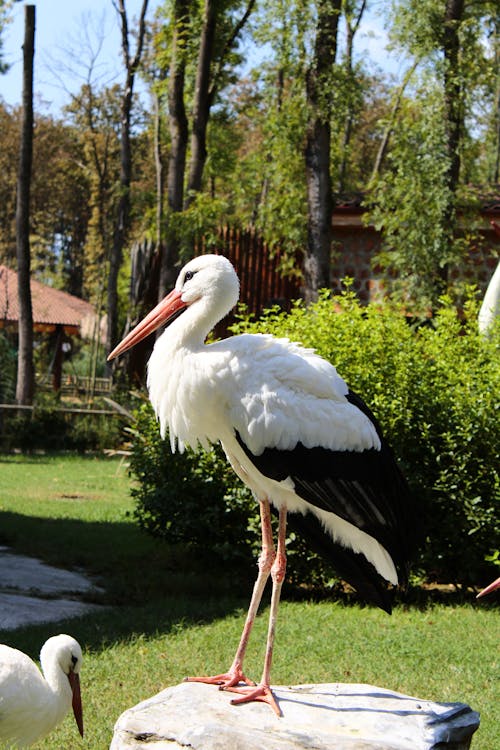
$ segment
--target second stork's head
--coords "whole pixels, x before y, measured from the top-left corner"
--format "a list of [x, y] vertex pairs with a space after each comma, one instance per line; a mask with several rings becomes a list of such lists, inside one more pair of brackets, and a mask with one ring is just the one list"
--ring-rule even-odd
[[118, 345], [109, 356], [109, 360], [125, 352], [162, 325], [168, 325], [181, 316], [178, 326], [179, 336], [193, 336], [203, 341], [208, 333], [237, 303], [239, 295], [239, 281], [232, 264], [223, 256], [208, 254], [193, 259], [184, 266], [177, 279], [175, 287]]

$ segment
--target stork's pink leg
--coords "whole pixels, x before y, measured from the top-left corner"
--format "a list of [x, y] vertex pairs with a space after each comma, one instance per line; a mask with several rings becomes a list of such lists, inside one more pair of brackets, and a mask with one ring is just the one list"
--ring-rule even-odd
[[257, 613], [266, 583], [272, 570], [276, 555], [273, 541], [269, 501], [260, 501], [261, 526], [262, 534], [262, 548], [258, 563], [258, 576], [255, 583], [245, 623], [238, 648], [231, 666], [227, 672], [213, 676], [187, 677], [186, 681], [200, 682], [219, 685], [221, 689], [230, 688], [243, 681], [249, 686], [255, 686], [255, 682], [246, 677], [243, 671], [243, 663], [249, 638]]
[[271, 569], [272, 583], [272, 593], [267, 641], [263, 672], [260, 683], [254, 687], [224, 686], [232, 692], [242, 693], [242, 697], [232, 700], [231, 704], [238, 704], [256, 700], [268, 703], [279, 717], [282, 713], [271, 691], [270, 680], [277, 615], [281, 592], [286, 570], [286, 550], [285, 546], [286, 536], [286, 524], [287, 510], [282, 507], [279, 514], [279, 527], [276, 558]]

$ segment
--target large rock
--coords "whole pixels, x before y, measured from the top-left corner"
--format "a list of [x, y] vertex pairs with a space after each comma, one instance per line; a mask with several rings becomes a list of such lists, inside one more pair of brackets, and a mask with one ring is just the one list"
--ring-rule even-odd
[[229, 704], [234, 695], [202, 683], [183, 683], [170, 688], [124, 712], [116, 724], [110, 750], [171, 750], [188, 747], [192, 750], [330, 750], [428, 750], [434, 748], [460, 750], [469, 748], [472, 735], [479, 725], [479, 715], [468, 706], [460, 703], [433, 703], [368, 685], [332, 684], [301, 685], [290, 687], [274, 686], [273, 690], [283, 714], [281, 718], [276, 716], [268, 705], [256, 702], [237, 706]]

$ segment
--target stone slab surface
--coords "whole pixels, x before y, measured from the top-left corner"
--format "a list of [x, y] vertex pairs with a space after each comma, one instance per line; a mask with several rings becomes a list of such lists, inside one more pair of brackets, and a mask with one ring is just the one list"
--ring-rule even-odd
[[341, 750], [430, 750], [434, 748], [460, 750], [469, 749], [472, 736], [479, 725], [479, 714], [465, 704], [429, 702], [368, 685], [332, 684], [301, 685], [289, 687], [274, 686], [273, 690], [283, 714], [278, 718], [267, 705], [258, 702], [233, 707], [230, 702], [235, 695], [201, 683], [180, 683], [124, 712], [116, 723], [110, 750], [174, 750], [188, 747], [192, 750]]
[[85, 595], [102, 591], [93, 582], [78, 572], [69, 571], [46, 564], [38, 559], [12, 553], [10, 549], [0, 545], [0, 631], [11, 630], [28, 625], [55, 622], [74, 617], [78, 617], [93, 611], [101, 611], [103, 606], [86, 602], [79, 598]]
[[102, 606], [79, 601], [61, 598], [53, 599], [43, 599], [36, 597], [4, 593], [0, 593], [0, 630], [11, 630], [30, 625], [61, 621], [69, 618], [82, 616], [92, 611], [102, 611]]
[[0, 547], [0, 584], [2, 589], [18, 589], [24, 592], [32, 591], [49, 596], [62, 593], [88, 593], [96, 589], [92, 582], [82, 574], [51, 566], [35, 558], [11, 553], [4, 547]]

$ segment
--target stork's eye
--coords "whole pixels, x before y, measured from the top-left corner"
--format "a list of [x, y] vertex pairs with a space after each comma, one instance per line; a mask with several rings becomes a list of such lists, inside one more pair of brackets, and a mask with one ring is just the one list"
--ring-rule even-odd
[[188, 271], [185, 273], [184, 282], [188, 282], [189, 281], [194, 277], [195, 273], [194, 271]]

